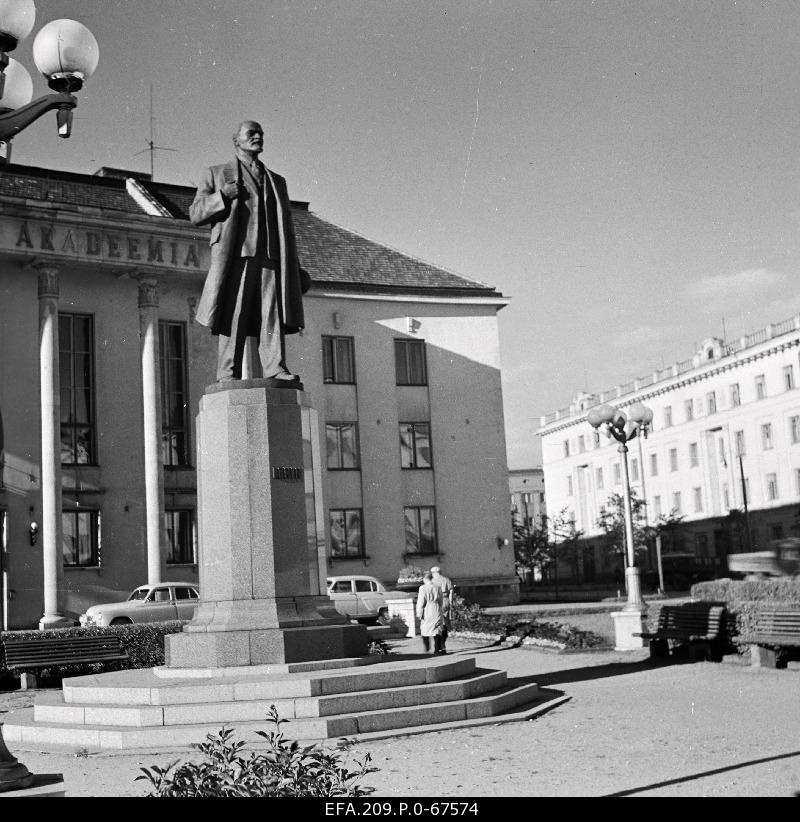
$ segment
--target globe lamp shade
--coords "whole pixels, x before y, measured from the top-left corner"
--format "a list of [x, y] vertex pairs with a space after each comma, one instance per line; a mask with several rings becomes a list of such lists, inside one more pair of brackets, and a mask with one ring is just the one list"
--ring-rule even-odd
[[51, 88], [59, 92], [71, 92], [79, 90], [96, 69], [99, 58], [99, 49], [96, 39], [88, 29], [79, 22], [65, 19], [59, 19], [49, 23], [40, 30], [33, 43], [33, 56], [38, 69], [48, 80]]
[[33, 0], [0, 0], [0, 51], [11, 51], [32, 31], [35, 21], [35, 5]]
[[601, 422], [606, 422], [610, 423], [613, 419], [616, 412], [616, 409], [612, 406], [608, 404], [602, 404], [595, 409], [600, 416]]
[[27, 69], [15, 59], [10, 58], [9, 63], [5, 70], [5, 82], [0, 99], [0, 112], [5, 112], [25, 106], [31, 101], [33, 94], [33, 82]]
[[653, 413], [651, 409], [640, 403], [635, 403], [628, 408], [628, 413], [631, 419], [641, 424], [649, 424], [653, 418]]
[[598, 407], [593, 407], [587, 414], [587, 421], [592, 427], [597, 428], [603, 424], [604, 420], [602, 415]]

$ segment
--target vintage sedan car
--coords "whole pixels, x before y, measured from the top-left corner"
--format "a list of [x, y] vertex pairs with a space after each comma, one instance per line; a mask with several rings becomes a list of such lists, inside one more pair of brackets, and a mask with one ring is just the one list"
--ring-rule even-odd
[[337, 611], [351, 619], [366, 622], [388, 622], [387, 598], [414, 598], [410, 593], [386, 589], [384, 585], [374, 577], [359, 575], [346, 575], [327, 577], [327, 593], [334, 602]]
[[769, 550], [746, 553], [732, 554], [728, 556], [728, 567], [730, 572], [735, 575], [756, 578], [800, 575], [800, 539], [794, 536], [769, 542]]
[[78, 618], [81, 626], [102, 626], [175, 620], [187, 620], [192, 618], [199, 601], [199, 592], [196, 584], [187, 582], [167, 582], [154, 585], [144, 585], [137, 588], [132, 592], [126, 601], [94, 605]]

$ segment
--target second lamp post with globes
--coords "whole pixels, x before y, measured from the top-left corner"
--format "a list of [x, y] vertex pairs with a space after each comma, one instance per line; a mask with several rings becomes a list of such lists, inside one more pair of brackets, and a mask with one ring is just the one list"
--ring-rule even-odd
[[643, 639], [634, 635], [644, 630], [643, 623], [647, 607], [642, 597], [640, 570], [636, 563], [630, 484], [627, 456], [628, 452], [627, 443], [639, 435], [646, 437], [654, 415], [651, 409], [638, 402], [630, 406], [627, 413], [608, 404], [602, 404], [591, 409], [587, 415], [587, 420], [594, 429], [604, 429], [606, 434], [619, 442], [623, 479], [623, 489], [626, 559], [627, 602], [621, 612], [613, 613], [617, 650], [627, 650], [643, 646]]

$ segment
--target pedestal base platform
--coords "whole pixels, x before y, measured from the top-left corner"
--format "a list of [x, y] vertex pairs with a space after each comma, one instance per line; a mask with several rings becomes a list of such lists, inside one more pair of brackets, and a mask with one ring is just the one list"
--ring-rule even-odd
[[172, 669], [193, 668], [212, 668], [269, 665], [363, 656], [369, 643], [365, 626], [347, 623], [324, 626], [319, 625], [290, 628], [240, 629], [232, 626], [226, 630], [203, 632], [187, 632], [166, 636], [166, 667]]

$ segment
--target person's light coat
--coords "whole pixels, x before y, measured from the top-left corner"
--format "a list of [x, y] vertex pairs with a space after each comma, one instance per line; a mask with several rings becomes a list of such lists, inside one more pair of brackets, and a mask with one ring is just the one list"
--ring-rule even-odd
[[444, 607], [441, 589], [429, 582], [425, 582], [419, 589], [416, 608], [416, 614], [420, 621], [420, 636], [435, 636], [442, 633], [444, 626]]

